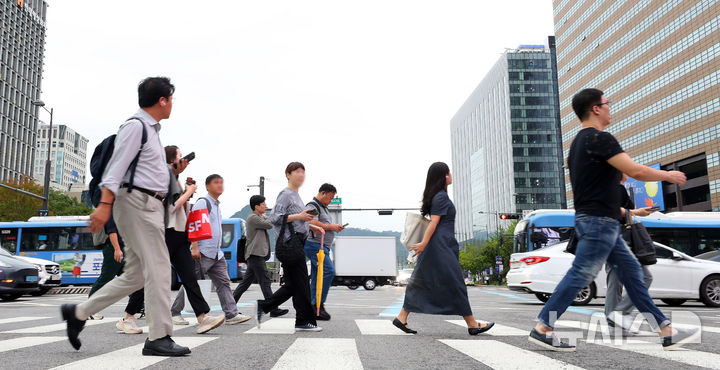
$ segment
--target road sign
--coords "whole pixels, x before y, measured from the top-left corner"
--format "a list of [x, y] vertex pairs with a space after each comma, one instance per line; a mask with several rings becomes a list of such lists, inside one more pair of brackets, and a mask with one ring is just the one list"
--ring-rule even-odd
[[503, 264], [502, 257], [500, 256], [496, 256], [496, 265], [501, 265]]
[[40, 209], [38, 215], [42, 217], [47, 216], [48, 216], [49, 212], [49, 210], [47, 209]]
[[330, 205], [342, 205], [342, 198], [338, 197], [336, 197], [331, 200]]

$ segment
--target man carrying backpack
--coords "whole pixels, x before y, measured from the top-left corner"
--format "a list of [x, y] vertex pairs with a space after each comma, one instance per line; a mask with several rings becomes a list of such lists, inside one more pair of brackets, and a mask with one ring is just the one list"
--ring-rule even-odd
[[[119, 231], [125, 242], [125, 260], [124, 273], [101, 288], [86, 301], [80, 304], [65, 304], [61, 306], [62, 317], [67, 323], [67, 335], [73, 347], [78, 351], [81, 345], [79, 334], [83, 329], [87, 318], [141, 288], [145, 288], [147, 322], [149, 326], [149, 336], [142, 351], [143, 355], [182, 356], [190, 353], [189, 348], [177, 345], [171, 338], [173, 327], [170, 315], [170, 292], [171, 272], [168, 249], [165, 245], [164, 201], [170, 184], [170, 176], [166, 162], [165, 151], [159, 139], [160, 120], [170, 118], [174, 88], [167, 77], [149, 77], [140, 83], [138, 89], [139, 111], [121, 126], [112, 144], [107, 146], [107, 152], [112, 152], [99, 184], [101, 194], [97, 209], [91, 214], [89, 227], [92, 232], [98, 232], [109, 219], [112, 212]], [[180, 173], [188, 165], [186, 160], [178, 164]]]

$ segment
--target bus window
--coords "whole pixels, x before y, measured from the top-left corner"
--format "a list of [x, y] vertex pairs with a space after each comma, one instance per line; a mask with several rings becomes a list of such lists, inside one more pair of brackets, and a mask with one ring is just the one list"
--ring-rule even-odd
[[526, 229], [529, 221], [525, 220], [520, 220], [517, 224], [514, 231], [514, 236], [513, 253], [523, 253], [528, 252], [527, 239], [527, 234]]
[[716, 250], [720, 250], [720, 228], [708, 228], [704, 229], [697, 229], [698, 247], [698, 254], [704, 253]]
[[76, 250], [94, 250], [98, 248], [93, 245], [92, 235], [86, 227], [49, 227], [45, 228], [23, 228], [21, 240], [21, 251], [53, 251]]
[[17, 253], [16, 252], [17, 242], [17, 231], [16, 227], [11, 229], [0, 229], [0, 247], [13, 254]]
[[222, 247], [223, 249], [229, 247], [232, 243], [234, 239], [234, 231], [235, 225], [233, 224], [223, 224], [222, 227]]
[[691, 246], [691, 229], [652, 228], [648, 228], [648, 232], [652, 240], [692, 256], [697, 255], [697, 250]]
[[533, 246], [533, 250], [547, 247], [569, 239], [573, 227], [544, 227], [540, 228], [533, 228], [530, 238]]

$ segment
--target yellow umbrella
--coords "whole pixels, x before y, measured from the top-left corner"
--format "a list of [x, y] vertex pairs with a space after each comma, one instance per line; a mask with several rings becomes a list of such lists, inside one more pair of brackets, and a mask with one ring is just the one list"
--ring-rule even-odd
[[316, 315], [319, 316], [320, 314], [321, 301], [323, 286], [323, 270], [325, 254], [324, 251], [324, 233], [322, 233], [321, 238], [320, 249], [317, 255], [318, 262], [317, 263], [318, 271], [317, 269], [316, 292], [316, 307], [317, 311]]

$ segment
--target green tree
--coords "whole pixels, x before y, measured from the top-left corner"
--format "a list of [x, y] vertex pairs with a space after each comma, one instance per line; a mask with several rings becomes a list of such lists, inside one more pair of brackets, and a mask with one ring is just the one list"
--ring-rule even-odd
[[[4, 188], [0, 188], [0, 221], [25, 221], [32, 217], [37, 215], [42, 205], [42, 200], [37, 198], [8, 189]], [[43, 187], [35, 183], [33, 179], [29, 177], [24, 177], [18, 180], [7, 180], [2, 183], [11, 186], [15, 188], [39, 195], [43, 194]]]
[[[490, 238], [481, 242], [475, 241], [466, 244], [465, 248], [460, 253], [460, 262], [463, 269], [475, 274], [479, 274], [488, 268], [490, 268], [492, 272], [490, 279], [491, 283], [501, 284], [505, 276], [509, 270], [509, 260], [512, 253], [513, 237], [514, 230], [517, 222], [514, 222], [506, 228], [500, 228], [498, 233], [490, 236]], [[501, 274], [495, 274], [496, 256], [501, 256], [503, 263], [503, 270]]]
[[50, 190], [49, 203], [50, 215], [57, 216], [82, 216], [92, 214], [93, 209], [81, 203], [75, 198], [70, 197], [60, 191]]

